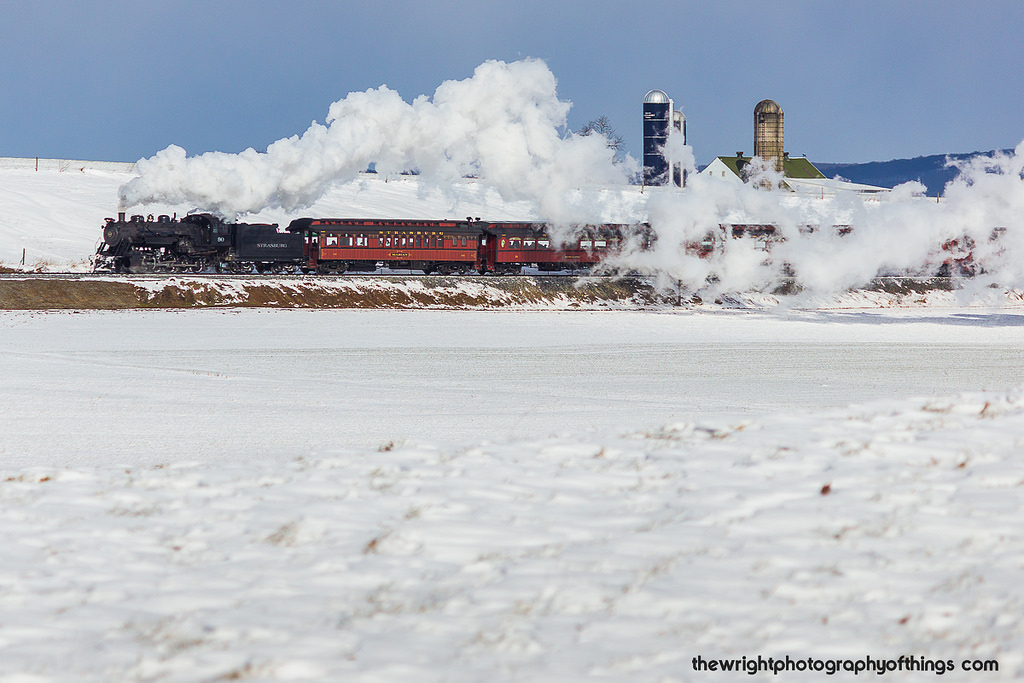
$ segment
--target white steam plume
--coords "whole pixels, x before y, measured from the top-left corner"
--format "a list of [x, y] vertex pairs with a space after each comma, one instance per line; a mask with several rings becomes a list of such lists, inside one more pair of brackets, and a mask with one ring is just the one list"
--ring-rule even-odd
[[[626, 182], [636, 163], [617, 164], [603, 137], [564, 134], [569, 103], [558, 100], [554, 76], [542, 61], [528, 60], [511, 63], [489, 61], [479, 66], [470, 79], [442, 83], [431, 97], [421, 96], [409, 104], [387, 86], [352, 94], [331, 105], [325, 125], [313, 123], [305, 133], [272, 143], [264, 154], [250, 149], [239, 154], [209, 153], [190, 158], [176, 145], [138, 163], [139, 176], [119, 190], [123, 207], [144, 203], [186, 204], [229, 217], [273, 207], [293, 211], [310, 206], [335, 182], [351, 179], [373, 162], [381, 174], [416, 169], [423, 184], [452, 188], [463, 175], [480, 175], [508, 201], [531, 201], [537, 217], [558, 225], [621, 220]], [[969, 250], [986, 271], [976, 282], [1024, 287], [1024, 142], [1013, 152], [961, 162], [959, 178], [947, 186], [942, 202], [922, 198], [920, 183], [906, 184], [880, 198], [868, 199], [847, 192], [820, 199], [762, 187], [776, 187], [781, 179], [767, 164], [750, 164], [762, 174], [745, 185], [697, 175], [692, 150], [673, 133], [666, 154], [687, 170], [688, 187], [645, 189], [646, 213], [658, 238], [653, 250], [626, 249], [614, 262], [623, 269], [656, 274], [665, 284], [733, 291], [770, 287], [791, 275], [807, 290], [841, 291], [886, 274], [934, 274], [950, 253], [941, 249], [948, 240], [973, 243]], [[758, 239], [723, 239], [710, 257], [700, 258], [691, 249], [709, 233], [722, 237], [721, 225], [772, 224], [783, 239], [766, 252]], [[1004, 228], [997, 240], [990, 239], [995, 228]], [[852, 228], [840, 235], [835, 226]]]
[[[839, 291], [862, 285], [881, 275], [935, 275], [946, 259], [971, 253], [980, 273], [975, 283], [1024, 287], [1024, 141], [1010, 154], [998, 154], [958, 163], [961, 174], [946, 187], [942, 201], [921, 196], [925, 188], [919, 183], [908, 183], [872, 199], [843, 191], [830, 198], [815, 198], [784, 191], [761, 189], [782, 179], [765, 164], [760, 169], [765, 178], [754, 178], [742, 185], [690, 172], [689, 187], [682, 191], [665, 188], [653, 189], [647, 204], [650, 223], [658, 238], [653, 249], [646, 251], [628, 247], [613, 266], [658, 275], [665, 286], [681, 284], [694, 290], [737, 291], [770, 288], [792, 275], [803, 288], [816, 292]], [[694, 248], [710, 233], [720, 238], [725, 234], [720, 226], [736, 224], [772, 224], [783, 239], [764, 250], [765, 242], [756, 238], [720, 239], [712, 255], [700, 257]], [[960, 240], [950, 250], [942, 247], [951, 240]]]
[[613, 163], [614, 153], [601, 136], [563, 135], [566, 116], [571, 104], [558, 100], [554, 75], [541, 60], [511, 62], [489, 61], [479, 66], [468, 80], [442, 82], [431, 99], [423, 95], [409, 104], [387, 86], [351, 94], [330, 106], [325, 126], [314, 122], [305, 133], [272, 143], [264, 154], [251, 149], [238, 154], [212, 152], [189, 158], [184, 149], [173, 145], [136, 165], [139, 176], [119, 189], [122, 208], [145, 203], [188, 204], [229, 217], [270, 208], [297, 210], [311, 205], [336, 181], [351, 179], [374, 162], [379, 173], [417, 170], [424, 181], [444, 186], [466, 175], [482, 175], [508, 200], [531, 200], [542, 218], [553, 221], [598, 220], [592, 201], [579, 193], [580, 188], [625, 184], [631, 167]]

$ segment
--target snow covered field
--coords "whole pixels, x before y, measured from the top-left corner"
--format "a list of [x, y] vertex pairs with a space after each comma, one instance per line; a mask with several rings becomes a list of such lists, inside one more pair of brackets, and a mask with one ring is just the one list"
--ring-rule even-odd
[[[466, 681], [719, 681], [752, 676], [694, 669], [693, 658], [813, 658], [823, 667], [911, 656], [929, 672], [889, 671], [887, 680], [934, 680], [941, 664], [943, 680], [1012, 680], [1024, 677], [1024, 540], [1020, 531], [1024, 510], [1024, 310], [1017, 295], [986, 306], [975, 291], [922, 297], [914, 307], [877, 309], [865, 294], [737, 310], [711, 304], [661, 311], [392, 311], [226, 310], [0, 313], [0, 682], [239, 680]], [[52, 268], [84, 268], [127, 173], [115, 167], [41, 170], [0, 164], [0, 262]], [[330, 190], [310, 215], [521, 218], [527, 208], [502, 202], [486, 185], [466, 180], [456, 201], [406, 178], [363, 177]], [[789, 671], [759, 679], [820, 680], [827, 674]], [[998, 672], [964, 673], [965, 663], [998, 662]], [[618, 203], [626, 215], [639, 198], [625, 195]], [[268, 210], [259, 219], [286, 222]]]
[[[0, 314], [0, 536], [0, 681], [126, 680], [735, 680], [725, 673], [693, 671], [694, 657], [899, 658], [999, 661], [984, 680], [1009, 680], [1023, 675], [1023, 431], [1024, 311], [973, 309], [861, 310], [772, 313], [707, 309], [683, 312], [217, 311]], [[936, 673], [892, 673], [897, 680], [932, 680]], [[817, 680], [825, 675], [788, 672], [778, 680]], [[942, 679], [977, 680], [958, 669]]]
[[882, 398], [943, 395], [966, 390], [1004, 391], [1024, 384], [1024, 310], [917, 310], [901, 314], [861, 311], [763, 313], [709, 309], [705, 311], [653, 312], [192, 310], [175, 312], [3, 313], [0, 319], [0, 366], [5, 437], [0, 450], [5, 465], [100, 465], [151, 466], [184, 457], [212, 461], [292, 458], [329, 445], [368, 448], [409, 441], [463, 442], [609, 429], [656, 430], [667, 424], [698, 420], [724, 425], [765, 413], [835, 407]]

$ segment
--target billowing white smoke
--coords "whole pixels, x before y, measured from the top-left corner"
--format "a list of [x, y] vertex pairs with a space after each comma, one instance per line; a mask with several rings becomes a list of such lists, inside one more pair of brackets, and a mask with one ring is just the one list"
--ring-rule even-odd
[[562, 133], [570, 105], [558, 99], [554, 75], [541, 60], [511, 62], [489, 61], [479, 66], [470, 79], [441, 83], [431, 99], [423, 95], [409, 104], [387, 86], [351, 94], [330, 106], [325, 126], [314, 122], [304, 134], [273, 142], [264, 154], [251, 149], [238, 154], [211, 152], [190, 159], [182, 148], [173, 145], [136, 165], [139, 176], [120, 189], [121, 206], [149, 203], [187, 204], [230, 217], [267, 208], [300, 209], [311, 205], [335, 182], [353, 178], [373, 163], [380, 174], [416, 170], [424, 181], [442, 186], [469, 174], [483, 176], [508, 200], [532, 200], [539, 215], [551, 221], [599, 220], [594, 202], [585, 194], [588, 188], [626, 183], [630, 167], [613, 163], [613, 154], [602, 137]]
[[[908, 183], [872, 199], [843, 191], [830, 198], [816, 198], [763, 188], [777, 186], [781, 177], [765, 166], [747, 184], [737, 184], [690, 172], [689, 187], [685, 190], [654, 189], [647, 203], [651, 225], [658, 238], [652, 250], [628, 249], [614, 264], [620, 268], [659, 275], [663, 284], [701, 289], [740, 291], [769, 288], [790, 276], [810, 291], [838, 291], [865, 284], [876, 276], [892, 274], [935, 275], [944, 263], [970, 255], [977, 270], [984, 270], [977, 282], [979, 286], [996, 281], [1005, 286], [1024, 286], [1024, 141], [1013, 154], [978, 157], [960, 165], [960, 176], [947, 186], [941, 202], [921, 196], [925, 188], [919, 183]], [[729, 239], [723, 226], [738, 224], [773, 224], [782, 240], [768, 243], [762, 238]], [[710, 235], [716, 239], [716, 248], [710, 255], [699, 253], [698, 245]]]
[[[380, 173], [417, 170], [421, 183], [452, 188], [463, 175], [480, 175], [508, 201], [527, 200], [535, 207], [535, 216], [563, 227], [573, 223], [622, 221], [626, 181], [636, 163], [616, 164], [604, 138], [564, 133], [569, 104], [557, 98], [555, 77], [541, 60], [513, 62], [489, 61], [479, 66], [470, 79], [444, 82], [431, 97], [421, 96], [409, 104], [387, 86], [352, 94], [331, 105], [325, 125], [313, 123], [305, 133], [272, 143], [264, 154], [250, 149], [240, 154], [209, 153], [190, 158], [176, 145], [138, 163], [139, 176], [120, 189], [122, 206], [146, 203], [185, 204], [231, 217], [268, 208], [296, 211], [314, 203], [334, 182], [351, 179], [373, 162]], [[771, 287], [790, 275], [811, 291], [834, 291], [861, 285], [883, 274], [932, 274], [965, 243], [988, 273], [978, 281], [1024, 286], [1024, 142], [1012, 154], [965, 161], [959, 178], [947, 187], [941, 204], [922, 197], [920, 184], [910, 183], [871, 201], [848, 192], [819, 200], [775, 189], [782, 178], [766, 165], [751, 164], [755, 177], [744, 185], [696, 174], [692, 150], [673, 132], [666, 149], [668, 157], [684, 165], [689, 187], [645, 189], [647, 217], [658, 238], [652, 250], [627, 249], [615, 262], [620, 268], [656, 274], [664, 284], [734, 291]], [[722, 225], [772, 224], [783, 239], [766, 251], [764, 239], [723, 239]], [[700, 256], [694, 248], [710, 234], [718, 240], [714, 252]], [[944, 252], [942, 245], [956, 238], [961, 246]], [[990, 239], [995, 228], [1004, 228], [997, 240]]]

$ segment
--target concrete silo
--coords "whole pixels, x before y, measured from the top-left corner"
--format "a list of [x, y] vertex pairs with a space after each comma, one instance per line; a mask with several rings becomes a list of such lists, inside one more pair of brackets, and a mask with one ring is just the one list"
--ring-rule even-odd
[[784, 146], [784, 113], [780, 106], [773, 100], [767, 99], [758, 103], [754, 110], [755, 127], [754, 146], [754, 155], [772, 164], [777, 171], [783, 172]]
[[[681, 134], [683, 144], [687, 143], [686, 132], [686, 119], [682, 112], [678, 110], [673, 110], [673, 127]], [[676, 161], [672, 164], [673, 168], [673, 181], [676, 186], [685, 187], [687, 180], [687, 171], [683, 170], [681, 162]]]

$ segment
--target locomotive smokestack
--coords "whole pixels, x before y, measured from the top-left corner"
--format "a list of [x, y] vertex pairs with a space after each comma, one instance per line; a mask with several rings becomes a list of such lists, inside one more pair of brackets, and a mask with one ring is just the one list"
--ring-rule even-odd
[[125, 215], [126, 215], [124, 211], [122, 211], [118, 213], [118, 218], [119, 222], [124, 222], [125, 220]]

